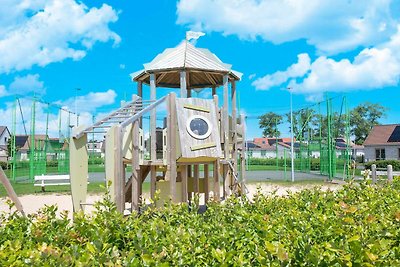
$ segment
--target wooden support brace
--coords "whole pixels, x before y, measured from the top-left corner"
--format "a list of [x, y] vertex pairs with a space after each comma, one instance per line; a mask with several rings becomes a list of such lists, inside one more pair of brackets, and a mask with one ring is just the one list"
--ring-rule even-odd
[[133, 123], [132, 132], [132, 143], [133, 147], [132, 152], [133, 150], [132, 157], [132, 198], [131, 211], [139, 211], [140, 205], [140, 199], [142, 183], [141, 182], [141, 175], [139, 161], [139, 144], [140, 140], [139, 131], [139, 123], [140, 122], [136, 121]]
[[170, 173], [170, 193], [172, 202], [176, 202], [177, 197], [176, 196], [176, 180], [177, 176], [176, 157], [176, 127], [177, 123], [176, 112], [176, 105], [175, 101], [176, 97], [174, 93], [171, 93], [170, 96], [169, 102], [170, 122], [169, 132], [170, 142], [170, 150], [169, 148], [170, 153], [169, 157]]
[[187, 203], [188, 199], [188, 178], [187, 173], [188, 175], [187, 169], [187, 165], [185, 165], [181, 166], [182, 170], [181, 168], [182, 187], [182, 201], [183, 203]]
[[213, 190], [214, 200], [216, 201], [220, 201], [220, 193], [219, 176], [219, 160], [217, 160], [214, 162], [213, 173], [213, 177], [214, 185]]
[[204, 182], [205, 198], [205, 203], [207, 203], [209, 199], [209, 164], [204, 164]]

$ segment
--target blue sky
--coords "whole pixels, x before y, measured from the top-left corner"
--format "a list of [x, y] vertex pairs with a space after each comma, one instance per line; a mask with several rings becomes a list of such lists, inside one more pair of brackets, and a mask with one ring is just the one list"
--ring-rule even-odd
[[[289, 112], [289, 92], [284, 88], [293, 87], [294, 110], [311, 104], [322, 99], [325, 92], [336, 97], [338, 110], [342, 94], [347, 96], [350, 108], [366, 101], [382, 104], [389, 109], [382, 123], [400, 123], [400, 114], [398, 86], [400, 74], [400, 40], [399, 1], [369, 1], [367, 6], [361, 1], [300, 0], [296, 1], [260, 0], [182, 0], [177, 2], [169, 0], [140, 1], [40, 0], [5, 0], [0, 9], [0, 124], [11, 126], [12, 105], [15, 93], [30, 98], [34, 94], [47, 101], [75, 111], [75, 96], [81, 123], [90, 123], [93, 114], [97, 118], [114, 109], [125, 99], [136, 92], [136, 85], [130, 81], [129, 74], [142, 68], [142, 64], [150, 61], [166, 48], [177, 46], [188, 30], [202, 31], [207, 34], [198, 40], [196, 46], [210, 49], [224, 62], [232, 64], [234, 69], [244, 73], [242, 81], [238, 85], [241, 109], [248, 117], [248, 138], [262, 135], [255, 117], [269, 111], [284, 113]], [[44, 131], [46, 123], [46, 107], [39, 104], [37, 108], [37, 131]], [[52, 135], [56, 135], [58, 126], [57, 110], [54, 106], [50, 111], [49, 130]], [[30, 100], [25, 99], [20, 102], [26, 120], [30, 116]], [[282, 135], [288, 135], [288, 125], [281, 125]], [[18, 118], [19, 128], [22, 132], [22, 120]], [[161, 89], [160, 96], [169, 91]], [[66, 123], [66, 113], [62, 121]]]

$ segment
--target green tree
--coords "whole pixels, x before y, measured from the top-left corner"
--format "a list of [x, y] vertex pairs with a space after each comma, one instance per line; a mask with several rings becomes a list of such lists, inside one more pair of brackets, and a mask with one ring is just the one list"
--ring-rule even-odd
[[269, 112], [259, 116], [259, 128], [263, 129], [263, 136], [266, 137], [280, 137], [280, 132], [276, 126], [281, 124], [283, 119], [282, 116], [273, 112]]
[[[293, 131], [295, 138], [300, 139], [298, 138], [302, 139], [305, 137], [305, 133], [309, 131], [309, 129], [313, 129], [313, 124], [314, 118], [316, 115], [314, 111], [314, 110], [307, 108], [296, 111], [293, 112]], [[291, 131], [290, 126], [291, 121], [291, 117], [290, 113], [288, 113], [284, 115], [286, 115], [287, 121], [289, 124], [289, 132]]]
[[379, 104], [367, 102], [363, 102], [352, 110], [351, 111], [350, 116], [351, 134], [355, 136], [355, 144], [362, 144], [365, 140], [371, 130], [374, 126], [379, 124], [379, 118], [386, 117], [386, 113], [387, 109]]

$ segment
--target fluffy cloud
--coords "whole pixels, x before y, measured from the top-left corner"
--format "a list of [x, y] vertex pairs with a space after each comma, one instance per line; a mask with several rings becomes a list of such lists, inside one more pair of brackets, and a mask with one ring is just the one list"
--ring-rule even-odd
[[342, 51], [348, 51], [360, 46], [371, 46], [387, 40], [396, 30], [396, 22], [393, 16], [400, 14], [391, 12], [397, 8], [391, 8], [394, 4], [389, 0], [371, 0], [366, 5], [364, 1], [308, 0], [284, 1], [276, 0], [180, 0], [176, 7], [178, 16], [177, 23], [185, 25], [197, 30], [221, 32], [226, 35], [237, 34], [240, 38], [253, 40], [258, 38], [278, 44], [294, 40], [305, 39], [310, 44], [315, 46], [321, 53], [332, 54]]
[[9, 94], [8, 93], [5, 86], [4, 85], [0, 85], [0, 98], [5, 96]]
[[255, 80], [252, 84], [254, 86], [258, 89], [267, 90], [275, 86], [280, 85], [285, 82], [290, 78], [303, 77], [310, 69], [310, 58], [308, 54], [298, 54], [298, 62], [292, 65], [284, 71], [278, 71], [273, 74], [265, 76]]
[[67, 108], [73, 111], [75, 110], [75, 102], [77, 106], [78, 113], [95, 113], [98, 108], [115, 103], [115, 100], [117, 95], [115, 91], [110, 89], [104, 92], [91, 92], [85, 95], [76, 97], [72, 97], [64, 101], [59, 101], [58, 104]]
[[[306, 64], [304, 64], [303, 74], [289, 71], [300, 66], [300, 56], [298, 62], [289, 67], [286, 71], [279, 71], [275, 73], [267, 75], [254, 81], [253, 84], [257, 89], [267, 89], [271, 87], [287, 84], [288, 86], [293, 87], [294, 92], [300, 93], [321, 95], [321, 92], [328, 91], [334, 91], [367, 90], [380, 88], [397, 85], [399, 81], [400, 73], [400, 26], [398, 32], [392, 36], [388, 42], [385, 42], [373, 48], [364, 48], [353, 60], [345, 59], [337, 60], [324, 56], [320, 56], [306, 68]], [[320, 98], [313, 95], [306, 98], [310, 100]], [[300, 77], [302, 79], [295, 79]]]
[[108, 5], [104, 4], [99, 8], [89, 8], [82, 3], [77, 2], [74, 0], [51, 0], [47, 1], [41, 0], [6, 0], [0, 7], [0, 74], [27, 69], [34, 65], [44, 66], [53, 62], [58, 62], [68, 58], [75, 60], [79, 60], [85, 56], [87, 51], [97, 42], [106, 42], [111, 40], [117, 45], [120, 41], [120, 37], [114, 32], [110, 30], [109, 24], [118, 20], [118, 14], [113, 8]]
[[22, 77], [18, 76], [15, 77], [13, 82], [10, 84], [9, 89], [10, 93], [22, 95], [29, 94], [27, 93], [34, 92], [35, 94], [44, 95], [46, 91], [46, 90], [43, 82], [38, 79], [40, 78], [39, 74], [30, 74]]

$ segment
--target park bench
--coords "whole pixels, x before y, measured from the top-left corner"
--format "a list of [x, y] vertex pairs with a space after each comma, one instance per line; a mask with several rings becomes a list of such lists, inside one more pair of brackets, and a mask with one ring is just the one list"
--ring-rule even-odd
[[40, 175], [34, 177], [35, 182], [34, 186], [39, 186], [41, 187], [43, 192], [45, 192], [45, 187], [48, 186], [68, 185], [70, 185], [70, 176], [68, 175]]

